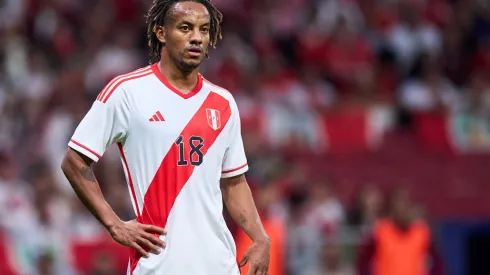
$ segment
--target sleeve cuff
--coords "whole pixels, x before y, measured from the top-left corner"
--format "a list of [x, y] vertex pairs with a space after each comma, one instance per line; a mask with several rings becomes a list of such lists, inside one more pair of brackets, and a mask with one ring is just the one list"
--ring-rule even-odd
[[69, 143], [68, 144], [69, 147], [81, 153], [94, 161], [94, 162], [98, 162], [101, 156], [94, 151], [80, 143], [72, 139], [71, 139]]
[[235, 176], [240, 175], [248, 171], [249, 168], [247, 163], [244, 163], [246, 164], [240, 166], [233, 169], [231, 169], [223, 170], [222, 173], [221, 178], [227, 178]]

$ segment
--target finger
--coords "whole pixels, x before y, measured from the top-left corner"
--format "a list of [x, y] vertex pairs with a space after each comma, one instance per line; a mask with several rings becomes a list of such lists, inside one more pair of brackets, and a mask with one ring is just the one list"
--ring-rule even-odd
[[249, 270], [248, 269], [247, 275], [255, 275], [257, 271], [257, 267], [256, 264], [250, 263]]
[[135, 242], [133, 242], [130, 244], [130, 248], [131, 247], [136, 250], [139, 254], [146, 258], [150, 257], [149, 256], [147, 252], [140, 246]]
[[145, 232], [143, 232], [142, 235], [142, 237], [148, 240], [154, 244], [162, 248], [166, 246], [165, 242], [164, 242], [160, 239], [152, 234]]
[[248, 256], [246, 253], [242, 258], [239, 264], [240, 268], [241, 267], [245, 266], [248, 261]]
[[258, 269], [256, 273], [256, 275], [267, 275], [268, 273], [268, 265], [264, 264], [262, 265], [258, 268]]
[[137, 240], [138, 243], [144, 246], [148, 249], [152, 251], [156, 254], [159, 254], [160, 252], [160, 248], [148, 240], [142, 237], [139, 237]]
[[157, 233], [161, 235], [166, 234], [166, 230], [165, 229], [154, 225], [150, 225], [142, 224], [143, 229], [147, 232], [152, 233]]

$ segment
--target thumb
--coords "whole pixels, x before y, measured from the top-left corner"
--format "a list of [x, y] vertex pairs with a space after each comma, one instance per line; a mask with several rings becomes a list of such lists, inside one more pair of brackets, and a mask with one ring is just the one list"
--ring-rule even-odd
[[239, 265], [240, 268], [244, 266], [245, 266], [248, 261], [249, 258], [248, 253], [249, 252], [245, 253], [240, 262]]

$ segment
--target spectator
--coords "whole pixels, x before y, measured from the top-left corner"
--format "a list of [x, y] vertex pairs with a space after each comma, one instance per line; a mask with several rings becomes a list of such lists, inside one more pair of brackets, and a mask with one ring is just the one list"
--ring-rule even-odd
[[413, 112], [429, 111], [442, 109], [445, 110], [454, 110], [458, 101], [458, 92], [456, 88], [442, 73], [436, 62], [436, 60], [426, 55], [421, 55], [417, 65], [420, 76], [408, 80], [401, 86], [400, 95], [400, 102], [403, 107]]
[[319, 256], [321, 247], [322, 233], [319, 228], [311, 224], [306, 222], [306, 215], [308, 212], [308, 207], [307, 200], [309, 199], [308, 195], [305, 191], [295, 190], [289, 195], [289, 203], [290, 213], [287, 230], [287, 260], [288, 274], [301, 275], [306, 274], [306, 267], [318, 266], [319, 260]]
[[440, 53], [442, 44], [442, 38], [439, 30], [429, 22], [423, 19], [423, 11], [425, 7], [424, 1], [399, 1], [398, 8], [401, 20], [388, 32], [388, 42], [395, 51], [400, 69], [404, 72], [408, 72], [420, 54], [427, 53], [432, 57], [436, 56]]
[[380, 190], [376, 186], [372, 185], [369, 185], [362, 188], [348, 215], [347, 220], [347, 224], [353, 227], [361, 232], [365, 232], [368, 230], [370, 230], [373, 223], [381, 217], [383, 213], [383, 205], [384, 201]]
[[[362, 275], [367, 274], [388, 275], [394, 274], [405, 275], [419, 275], [426, 274], [443, 275], [441, 258], [436, 251], [434, 241], [431, 236], [431, 230], [424, 220], [414, 219], [416, 212], [408, 191], [403, 189], [399, 189], [394, 192], [389, 202], [389, 215], [385, 218], [378, 220], [374, 226], [370, 239], [361, 251], [358, 262], [358, 272]], [[430, 263], [427, 256], [431, 257]]]
[[334, 240], [329, 240], [323, 245], [321, 257], [320, 266], [315, 268], [310, 268], [306, 274], [309, 275], [353, 275], [355, 274], [353, 269], [345, 264], [342, 260], [341, 249], [340, 245]]
[[328, 49], [323, 55], [326, 72], [332, 80], [334, 84], [339, 91], [340, 96], [345, 100], [349, 100], [358, 95], [358, 83], [367, 77], [373, 69], [374, 61], [374, 54], [370, 44], [360, 33], [348, 27], [347, 19], [343, 17], [338, 17], [328, 45]]
[[335, 195], [335, 193], [331, 179], [319, 181], [311, 185], [312, 195], [308, 212], [305, 218], [307, 223], [319, 229], [325, 235], [329, 235], [335, 233], [344, 222], [345, 216], [343, 207], [339, 200]]

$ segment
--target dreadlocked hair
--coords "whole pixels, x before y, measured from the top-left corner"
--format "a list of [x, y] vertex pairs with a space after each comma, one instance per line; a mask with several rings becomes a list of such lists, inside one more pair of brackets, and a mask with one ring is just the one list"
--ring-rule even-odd
[[210, 14], [210, 45], [215, 49], [218, 39], [222, 39], [221, 28], [221, 24], [223, 20], [223, 15], [211, 2], [211, 0], [154, 0], [146, 16], [148, 45], [150, 49], [150, 63], [157, 63], [161, 58], [161, 52], [163, 45], [158, 39], [155, 32], [155, 28], [158, 26], [163, 26], [170, 10], [174, 4], [181, 2], [195, 2], [204, 5]]

